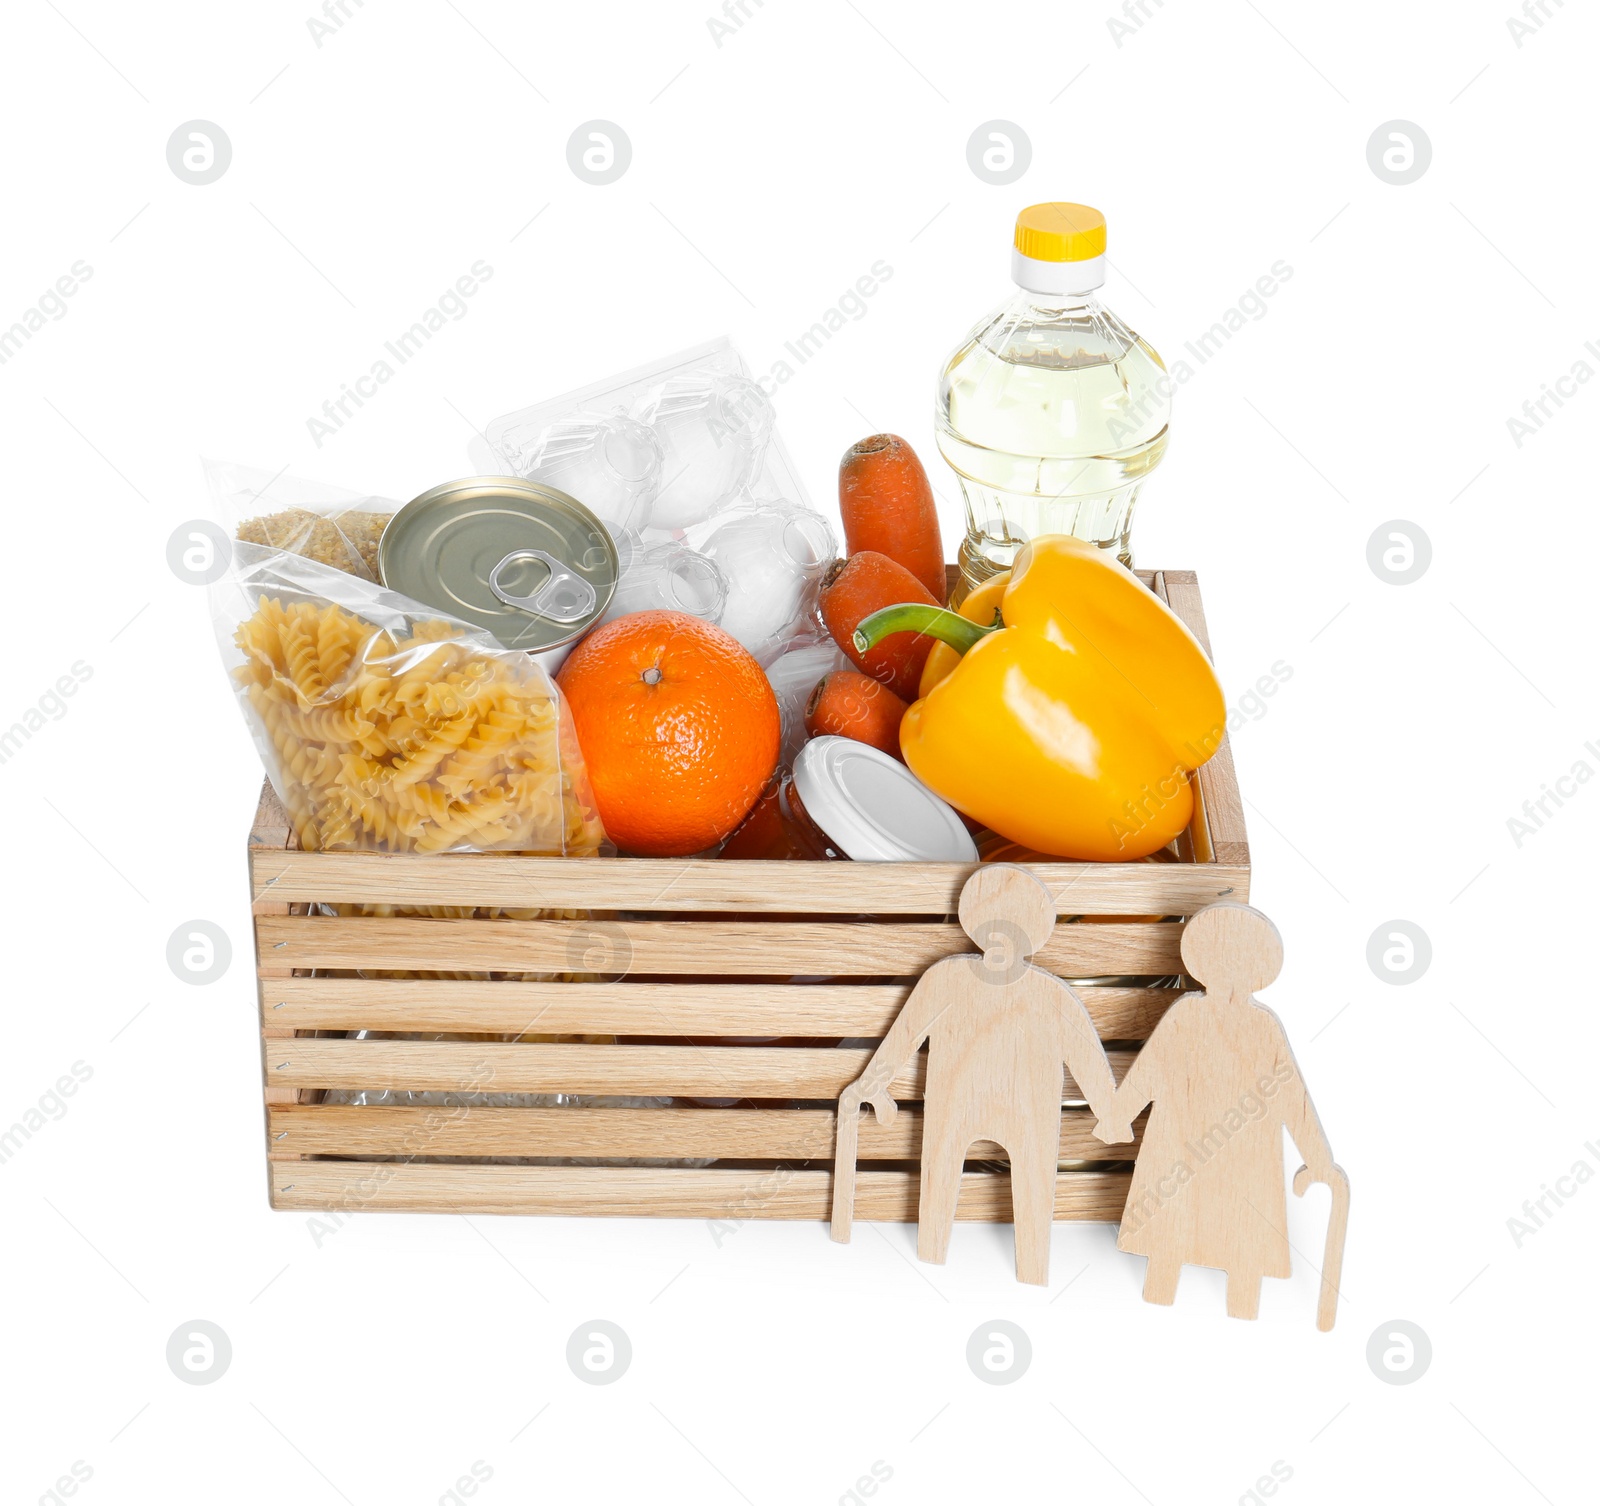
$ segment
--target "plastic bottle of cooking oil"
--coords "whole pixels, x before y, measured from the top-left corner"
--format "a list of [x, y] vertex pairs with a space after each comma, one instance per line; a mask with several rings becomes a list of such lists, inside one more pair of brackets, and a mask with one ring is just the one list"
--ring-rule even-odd
[[939, 449], [959, 477], [966, 501], [967, 531], [960, 553], [959, 596], [1010, 565], [1020, 546], [1036, 535], [1067, 532], [1115, 552], [1130, 565], [1129, 532], [1140, 482], [1161, 462], [1167, 441], [1171, 383], [1157, 353], [1093, 295], [1105, 280], [1105, 220], [1099, 210], [1058, 201], [1031, 206], [1017, 217], [1011, 273], [1020, 291], [979, 323], [946, 362], [939, 379], [935, 416]]

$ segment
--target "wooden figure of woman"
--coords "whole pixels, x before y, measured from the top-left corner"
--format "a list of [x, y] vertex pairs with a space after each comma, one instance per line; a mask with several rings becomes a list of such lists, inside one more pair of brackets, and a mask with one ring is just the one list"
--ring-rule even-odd
[[1119, 1233], [1119, 1249], [1147, 1256], [1144, 1299], [1169, 1305], [1174, 1299], [1182, 1265], [1221, 1268], [1227, 1275], [1227, 1312], [1234, 1317], [1256, 1318], [1262, 1277], [1290, 1275], [1282, 1138], [1285, 1127], [1306, 1163], [1293, 1180], [1297, 1196], [1313, 1181], [1328, 1183], [1334, 1194], [1318, 1319], [1324, 1331], [1333, 1325], [1348, 1199], [1348, 1180], [1337, 1165], [1276, 1014], [1252, 998], [1279, 974], [1283, 952], [1278, 932], [1263, 914], [1242, 904], [1222, 903], [1200, 910], [1185, 926], [1180, 947], [1185, 969], [1206, 991], [1181, 997], [1156, 1026], [1115, 1093], [1112, 1109], [1097, 1123], [1095, 1134], [1109, 1145], [1132, 1140], [1131, 1122], [1148, 1103], [1151, 1107]]

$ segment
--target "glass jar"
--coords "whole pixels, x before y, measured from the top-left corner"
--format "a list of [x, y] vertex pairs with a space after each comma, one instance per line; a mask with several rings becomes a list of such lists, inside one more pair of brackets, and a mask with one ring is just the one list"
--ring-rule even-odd
[[959, 814], [919, 781], [906, 766], [876, 748], [849, 738], [829, 735], [811, 739], [796, 756], [793, 772], [780, 775], [720, 851], [724, 858], [847, 859], [882, 861], [978, 861], [978, 851]]
[[723, 844], [718, 856], [728, 859], [785, 860], [849, 860], [847, 855], [816, 824], [806, 811], [794, 786], [793, 774], [784, 770], [770, 784], [744, 821]]

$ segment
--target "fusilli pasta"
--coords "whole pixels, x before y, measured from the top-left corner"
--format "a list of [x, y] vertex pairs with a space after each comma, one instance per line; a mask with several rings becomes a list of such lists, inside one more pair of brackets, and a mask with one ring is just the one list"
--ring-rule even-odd
[[554, 688], [538, 669], [474, 645], [456, 626], [441, 620], [418, 622], [400, 638], [331, 603], [283, 602], [264, 596], [234, 635], [245, 661], [233, 672], [276, 755], [284, 801], [303, 849], [437, 852], [464, 847], [579, 856], [597, 852], [603, 834], [580, 774], [581, 762]]

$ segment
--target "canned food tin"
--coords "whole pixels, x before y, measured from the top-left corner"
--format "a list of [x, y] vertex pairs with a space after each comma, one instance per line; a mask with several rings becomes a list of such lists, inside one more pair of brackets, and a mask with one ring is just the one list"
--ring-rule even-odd
[[378, 549], [378, 573], [385, 586], [483, 628], [508, 649], [528, 651], [553, 671], [580, 637], [604, 614], [616, 587], [620, 568], [615, 544], [602, 522], [573, 497], [541, 483], [512, 477], [476, 477], [436, 486], [402, 507], [385, 527]]

